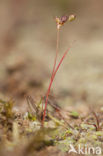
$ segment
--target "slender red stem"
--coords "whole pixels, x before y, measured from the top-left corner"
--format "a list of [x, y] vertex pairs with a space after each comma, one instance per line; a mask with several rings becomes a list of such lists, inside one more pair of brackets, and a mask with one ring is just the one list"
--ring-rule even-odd
[[[56, 50], [56, 54], [54, 62], [53, 70], [52, 71], [50, 82], [52, 81], [52, 79], [55, 69], [58, 55], [59, 42], [59, 29], [57, 29], [57, 37]], [[46, 95], [47, 97], [48, 92], [48, 90]], [[49, 86], [48, 89], [49, 91]]]
[[46, 111], [48, 100], [48, 98], [50, 91], [53, 80], [53, 78], [52, 78], [49, 85], [46, 97], [45, 106], [43, 115], [42, 126], [43, 124], [45, 119]]
[[56, 56], [55, 57], [53, 69], [51, 79], [55, 70], [57, 60], [58, 54], [59, 42], [59, 29], [57, 29], [57, 37], [56, 50]]
[[59, 29], [57, 29], [57, 36], [56, 49], [56, 54], [54, 62], [54, 64], [52, 72], [50, 81], [48, 89], [46, 94], [46, 98], [44, 111], [43, 118], [42, 122], [44, 122], [46, 111], [47, 104], [48, 102], [48, 98], [50, 91], [51, 86], [52, 84], [54, 71], [55, 71], [56, 64], [58, 55], [59, 41]]
[[65, 52], [61, 59], [59, 63], [54, 71], [54, 73], [52, 75], [50, 83], [48, 89], [46, 97], [45, 105], [43, 117], [42, 124], [44, 123], [46, 112], [47, 105], [48, 101], [48, 97], [50, 92], [51, 86], [55, 77], [56, 74], [63, 60], [67, 54], [70, 48], [68, 48]]
[[60, 61], [58, 64], [58, 66], [57, 66], [53, 75], [53, 80], [55, 76], [63, 60], [67, 54], [70, 49], [69, 47], [65, 52]]

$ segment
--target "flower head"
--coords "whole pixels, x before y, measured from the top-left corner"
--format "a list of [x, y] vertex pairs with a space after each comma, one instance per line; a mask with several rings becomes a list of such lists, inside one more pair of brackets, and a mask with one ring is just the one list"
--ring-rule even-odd
[[59, 28], [64, 25], [69, 19], [70, 23], [71, 21], [75, 20], [76, 16], [74, 15], [67, 16], [65, 15], [60, 18], [56, 17], [56, 19], [57, 29], [61, 29]]

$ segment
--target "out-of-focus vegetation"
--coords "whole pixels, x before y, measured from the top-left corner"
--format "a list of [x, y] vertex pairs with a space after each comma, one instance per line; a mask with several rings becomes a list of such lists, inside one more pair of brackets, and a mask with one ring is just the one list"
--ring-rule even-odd
[[[39, 105], [33, 103], [32, 105], [33, 109], [29, 112], [30, 105], [28, 105], [28, 109], [29, 110], [24, 113], [23, 114], [20, 110], [18, 111], [14, 109], [14, 104], [13, 100], [7, 101], [0, 100], [0, 139], [1, 137], [0, 144], [0, 155], [4, 156], [9, 155], [13, 155], [15, 154], [16, 156], [23, 155], [29, 156], [34, 155], [52, 155], [50, 154], [59, 155], [66, 155], [66, 152], [68, 152], [70, 148], [70, 144], [74, 145], [75, 148], [78, 148], [78, 145], [80, 145], [84, 148], [86, 144], [87, 146], [88, 147], [95, 147], [99, 146], [102, 150], [103, 145], [102, 143], [103, 137], [102, 128], [103, 124], [102, 119], [103, 117], [102, 110], [98, 110], [98, 116], [93, 114], [91, 113], [93, 112], [88, 112], [88, 115], [86, 116], [81, 113], [82, 114], [75, 112], [68, 112], [62, 108], [59, 107], [59, 112], [52, 111], [48, 110], [46, 114], [46, 120], [44, 123], [44, 127], [45, 128], [41, 127], [41, 120], [39, 119], [42, 119], [41, 112], [42, 114], [41, 107], [42, 103], [43, 105], [43, 101], [41, 101]], [[63, 110], [67, 115], [67, 117], [65, 117], [61, 116], [62, 113], [63, 115]], [[97, 118], [100, 126], [99, 129], [95, 128], [97, 127]], [[52, 104], [51, 106], [55, 111], [55, 109]], [[33, 114], [33, 110], [34, 108], [35, 112]], [[58, 106], [55, 107], [58, 108]]]
[[[103, 46], [102, 42], [103, 38], [102, 32], [103, 24], [103, 1], [91, 0], [82, 1], [84, 0], [46, 0], [42, 1], [30, 0], [0, 0], [0, 17], [1, 21], [0, 26], [0, 99], [0, 156], [13, 155], [21, 156], [22, 155], [63, 155], [68, 155], [69, 145], [71, 143], [76, 147], [80, 144], [86, 144], [94, 146], [102, 146], [103, 134], [102, 135], [103, 99]], [[49, 99], [49, 103], [45, 124], [45, 129], [41, 128], [42, 113], [42, 102], [41, 97], [44, 96], [48, 86], [51, 70], [55, 54], [56, 44], [56, 29], [55, 16], [60, 17], [63, 15], [69, 15], [73, 13], [78, 17], [74, 23], [68, 23], [61, 29], [60, 36], [60, 48], [59, 46], [60, 56], [72, 43], [72, 47], [62, 67], [58, 73], [53, 86], [52, 96]], [[26, 95], [28, 94], [32, 96], [37, 107], [27, 106]], [[58, 108], [59, 112], [55, 109]]]

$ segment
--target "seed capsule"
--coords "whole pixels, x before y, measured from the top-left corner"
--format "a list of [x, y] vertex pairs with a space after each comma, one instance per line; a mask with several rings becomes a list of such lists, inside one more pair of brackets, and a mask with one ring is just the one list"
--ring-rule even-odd
[[75, 20], [76, 16], [77, 15], [70, 15], [68, 19], [70, 22], [74, 20]]

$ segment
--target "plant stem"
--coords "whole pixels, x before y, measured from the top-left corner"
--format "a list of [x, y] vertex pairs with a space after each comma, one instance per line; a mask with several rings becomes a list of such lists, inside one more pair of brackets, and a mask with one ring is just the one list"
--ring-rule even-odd
[[43, 117], [42, 124], [43, 125], [45, 118], [47, 105], [48, 101], [48, 97], [50, 92], [51, 86], [55, 77], [56, 74], [63, 60], [67, 54], [70, 48], [68, 48], [65, 52], [60, 61], [53, 73], [51, 79], [48, 89], [46, 97], [45, 105]]
[[69, 47], [65, 52], [58, 64], [58, 66], [57, 66], [53, 75], [53, 80], [55, 76], [62, 62], [70, 49]]
[[[57, 34], [56, 47], [56, 54], [54, 62], [54, 64], [51, 76], [50, 83], [52, 79], [53, 78], [53, 74], [54, 74], [57, 60], [59, 49], [58, 51], [59, 47], [59, 29], [57, 29]], [[47, 97], [48, 92], [48, 90], [46, 95]], [[48, 88], [49, 90], [49, 87]]]
[[48, 100], [48, 98], [50, 91], [53, 79], [53, 75], [55, 71], [56, 64], [58, 55], [59, 41], [59, 29], [57, 29], [57, 34], [56, 47], [56, 54], [54, 62], [54, 64], [52, 72], [50, 81], [48, 89], [46, 94], [46, 98], [44, 111], [42, 123], [43, 125], [44, 122], [46, 111]]
[[57, 29], [57, 39], [56, 43], [57, 41], [56, 46], [56, 56], [55, 57], [53, 69], [51, 77], [51, 79], [55, 70], [57, 59], [58, 55], [59, 43], [59, 29]]

